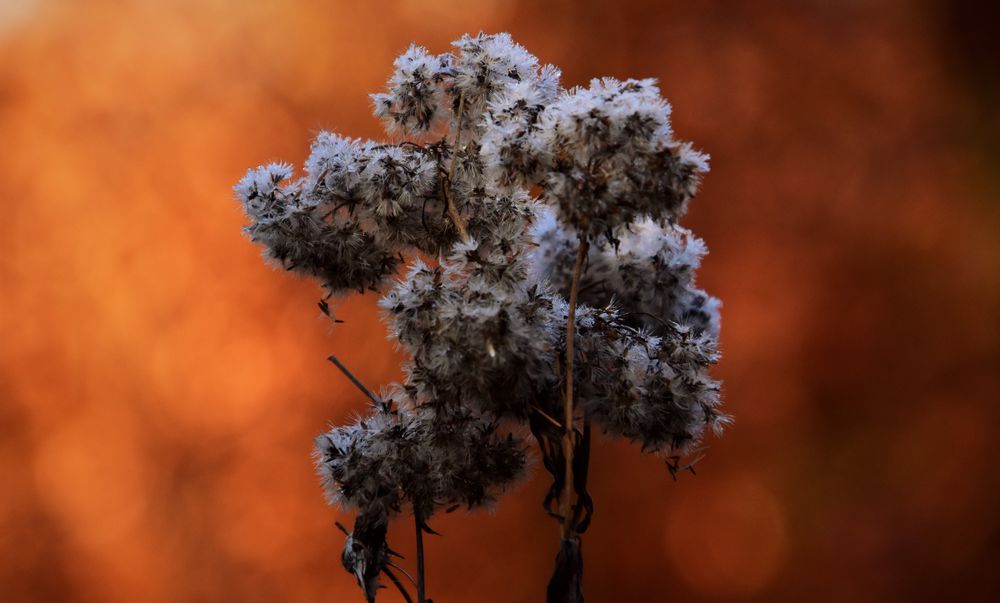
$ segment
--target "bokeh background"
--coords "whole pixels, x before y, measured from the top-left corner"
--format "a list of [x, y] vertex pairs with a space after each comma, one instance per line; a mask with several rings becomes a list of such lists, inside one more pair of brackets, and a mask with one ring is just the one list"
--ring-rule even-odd
[[[311, 138], [322, 127], [357, 136], [379, 136], [366, 94], [381, 89], [395, 56], [413, 39], [440, 53], [463, 32], [507, 30], [544, 61], [562, 66], [567, 85], [601, 75], [657, 77], [675, 108], [675, 130], [713, 155], [712, 172], [686, 221], [712, 248], [699, 282], [724, 300], [722, 379], [735, 426], [711, 446], [696, 475], [672, 481], [663, 464], [627, 445], [600, 440], [592, 472], [598, 515], [585, 540], [587, 594], [590, 601], [1000, 601], [1000, 376], [1000, 208], [997, 16], [988, 2], [858, 0], [785, 2], [507, 1], [0, 0], [0, 181], [6, 183], [0, 225], [0, 596], [3, 602], [362, 601], [339, 561], [342, 536], [332, 524], [352, 519], [324, 505], [310, 459], [312, 436], [363, 407], [364, 400], [324, 358], [336, 352], [372, 387], [397, 378], [400, 357], [386, 340], [371, 295], [344, 300], [336, 312], [347, 321], [332, 331], [318, 313], [319, 287], [266, 267], [239, 231], [244, 219], [229, 189], [248, 167], [272, 160], [303, 161]], [[556, 526], [540, 510], [547, 479], [540, 471], [490, 513], [448, 515], [431, 524], [445, 536], [428, 542], [429, 592], [440, 603], [540, 601], [556, 548]], [[412, 552], [411, 524], [403, 520], [391, 533], [393, 547]]]

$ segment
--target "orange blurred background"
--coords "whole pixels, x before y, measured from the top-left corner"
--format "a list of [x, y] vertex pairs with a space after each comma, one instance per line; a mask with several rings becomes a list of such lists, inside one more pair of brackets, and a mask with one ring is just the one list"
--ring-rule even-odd
[[[724, 300], [723, 361], [717, 371], [737, 424], [711, 447], [697, 474], [672, 482], [663, 464], [624, 444], [599, 440], [592, 473], [598, 515], [584, 542], [589, 601], [1000, 601], [1000, 478], [996, 442], [1000, 434], [1000, 193], [996, 20], [987, 2], [872, 1], [730, 2], [437, 0], [392, 2], [184, 0], [0, 0], [0, 178], [9, 186], [0, 228], [0, 601], [8, 602], [362, 601], [353, 579], [340, 568], [339, 511], [325, 507], [310, 458], [312, 436], [363, 407], [365, 401], [324, 358], [335, 352], [371, 387], [398, 378], [400, 357], [387, 341], [371, 295], [346, 299], [337, 310], [347, 322], [331, 331], [317, 310], [318, 286], [269, 269], [240, 231], [244, 218], [229, 189], [247, 168], [271, 160], [303, 161], [311, 138], [322, 127], [357, 136], [379, 136], [366, 93], [381, 90], [395, 56], [414, 40], [440, 53], [463, 32], [508, 31], [543, 61], [562, 66], [566, 85], [601, 75], [657, 77], [675, 109], [675, 131], [712, 154], [712, 170], [687, 222], [712, 248], [699, 282]], [[537, 468], [532, 478], [488, 513], [437, 517], [428, 552], [430, 593], [437, 602], [540, 601], [557, 546], [557, 526], [541, 512], [547, 476]], [[413, 549], [411, 524], [404, 519], [389, 535], [404, 555]]]

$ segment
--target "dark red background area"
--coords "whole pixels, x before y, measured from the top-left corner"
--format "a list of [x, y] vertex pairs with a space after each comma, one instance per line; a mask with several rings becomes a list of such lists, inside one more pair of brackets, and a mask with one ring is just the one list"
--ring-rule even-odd
[[[561, 66], [568, 86], [596, 76], [657, 77], [674, 107], [675, 131], [712, 155], [712, 170], [686, 221], [711, 247], [699, 283], [724, 301], [721, 377], [735, 424], [723, 438], [711, 439], [698, 473], [672, 481], [662, 463], [623, 443], [599, 440], [591, 472], [598, 515], [584, 542], [589, 601], [992, 601], [1000, 597], [1000, 479], [995, 462], [1000, 423], [1000, 227], [996, 18], [987, 2], [589, 2], [433, 1], [377, 2], [93, 1], [0, 1], [0, 177], [5, 189], [0, 229], [0, 601], [361, 601], [352, 578], [339, 567], [342, 536], [332, 524], [351, 518], [325, 506], [309, 459], [312, 436], [364, 407], [363, 399], [324, 358], [335, 352], [371, 387], [399, 378], [400, 356], [386, 339], [371, 294], [339, 303], [337, 329], [319, 318], [319, 287], [266, 267], [239, 231], [244, 219], [229, 189], [248, 167], [278, 159], [301, 163], [317, 130], [379, 137], [366, 93], [381, 90], [394, 58], [413, 40], [439, 53], [464, 32], [508, 31], [543, 61]], [[500, 501], [494, 513], [454, 514], [431, 522], [444, 536], [428, 541], [429, 593], [439, 602], [541, 601], [557, 543], [557, 526], [541, 512], [545, 473], [537, 467], [529, 481]], [[409, 522], [394, 524], [390, 542], [407, 555], [414, 546]]]

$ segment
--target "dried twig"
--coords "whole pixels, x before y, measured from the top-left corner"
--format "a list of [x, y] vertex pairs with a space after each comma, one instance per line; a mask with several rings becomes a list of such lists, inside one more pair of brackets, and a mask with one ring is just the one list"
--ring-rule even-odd
[[541, 409], [541, 408], [535, 405], [531, 405], [530, 409], [538, 414], [538, 415], [546, 420], [556, 428], [561, 430], [564, 426], [561, 423]]
[[563, 518], [561, 532], [563, 539], [573, 538], [572, 488], [573, 480], [574, 419], [573, 414], [574, 409], [573, 386], [575, 328], [577, 302], [582, 269], [588, 246], [586, 239], [581, 238], [579, 245], [572, 278], [569, 302], [567, 324], [565, 393], [564, 406], [564, 426], [563, 447], [565, 462], [565, 479], [561, 502], [561, 514]]
[[424, 558], [423, 535], [424, 525], [421, 517], [419, 513], [415, 512], [414, 517], [416, 528], [417, 573], [417, 593], [418, 603], [426, 603], [425, 592], [425, 579]]
[[377, 397], [360, 382], [334, 355], [331, 355], [327, 358], [340, 369], [356, 387], [377, 405], [381, 404], [381, 400]]
[[447, 179], [444, 188], [448, 212], [459, 233], [461, 238], [465, 243], [470, 240], [465, 223], [458, 211], [454, 201], [451, 187], [454, 180], [454, 175], [460, 149], [464, 112], [464, 93], [460, 94], [457, 118], [456, 135], [455, 142], [453, 146], [452, 159]]
[[397, 588], [407, 603], [413, 603], [413, 600], [404, 586], [391, 570], [383, 566], [382, 571]]

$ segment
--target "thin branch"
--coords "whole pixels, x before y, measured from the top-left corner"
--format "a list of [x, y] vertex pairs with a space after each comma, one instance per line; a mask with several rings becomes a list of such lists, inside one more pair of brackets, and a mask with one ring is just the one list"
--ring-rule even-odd
[[408, 579], [410, 583], [416, 586], [417, 582], [414, 579], [405, 569], [391, 561], [387, 561], [387, 565], [398, 570]]
[[563, 428], [562, 424], [545, 412], [539, 407], [535, 405], [531, 405], [530, 408], [534, 411], [540, 416], [545, 419], [558, 429], [562, 429]]
[[382, 570], [394, 585], [395, 585], [406, 601], [408, 603], [413, 603], [412, 599], [408, 592], [400, 581], [393, 573], [393, 572], [386, 567], [383, 567]]
[[331, 355], [327, 358], [340, 369], [356, 387], [377, 405], [381, 404], [381, 400], [377, 397], [360, 382], [334, 355]]
[[[457, 119], [456, 128], [456, 136], [453, 148], [456, 156], [461, 143], [461, 139], [464, 114], [464, 91], [460, 95]], [[455, 165], [454, 158], [450, 167], [449, 174], [449, 180], [454, 180]]]
[[645, 316], [653, 319], [663, 326], [668, 329], [672, 328], [670, 324], [662, 318], [651, 313], [647, 312], [637, 311], [632, 312], [624, 313], [620, 315], [621, 317], [636, 316]]
[[572, 537], [573, 525], [572, 501], [574, 434], [574, 402], [573, 391], [574, 349], [576, 310], [582, 269], [588, 246], [586, 239], [580, 238], [572, 279], [569, 302], [567, 325], [564, 415], [564, 434], [562, 442], [565, 460], [565, 477], [560, 509], [563, 520], [561, 527], [561, 533], [564, 540]]
[[593, 506], [587, 488], [589, 469], [589, 460], [591, 444], [592, 420], [590, 413], [585, 410], [583, 414], [583, 428], [581, 444], [581, 454], [578, 458], [581, 471], [577, 478], [578, 484], [573, 484], [579, 496], [574, 509], [573, 524], [578, 533], [585, 531], [589, 524]]
[[448, 212], [459, 233], [460, 236], [464, 242], [469, 242], [469, 237], [465, 223], [460, 215], [454, 202], [451, 187], [454, 177], [461, 140], [464, 111], [464, 92], [460, 95], [458, 111], [455, 142], [453, 146], [452, 159], [449, 169], [448, 177], [445, 183], [444, 188]]
[[405, 140], [398, 143], [398, 146], [409, 146], [426, 152], [428, 150], [425, 146], [413, 141]]
[[414, 518], [416, 529], [417, 574], [417, 591], [418, 603], [426, 603], [425, 592], [425, 571], [424, 558], [423, 535], [423, 522], [419, 513], [415, 511]]

